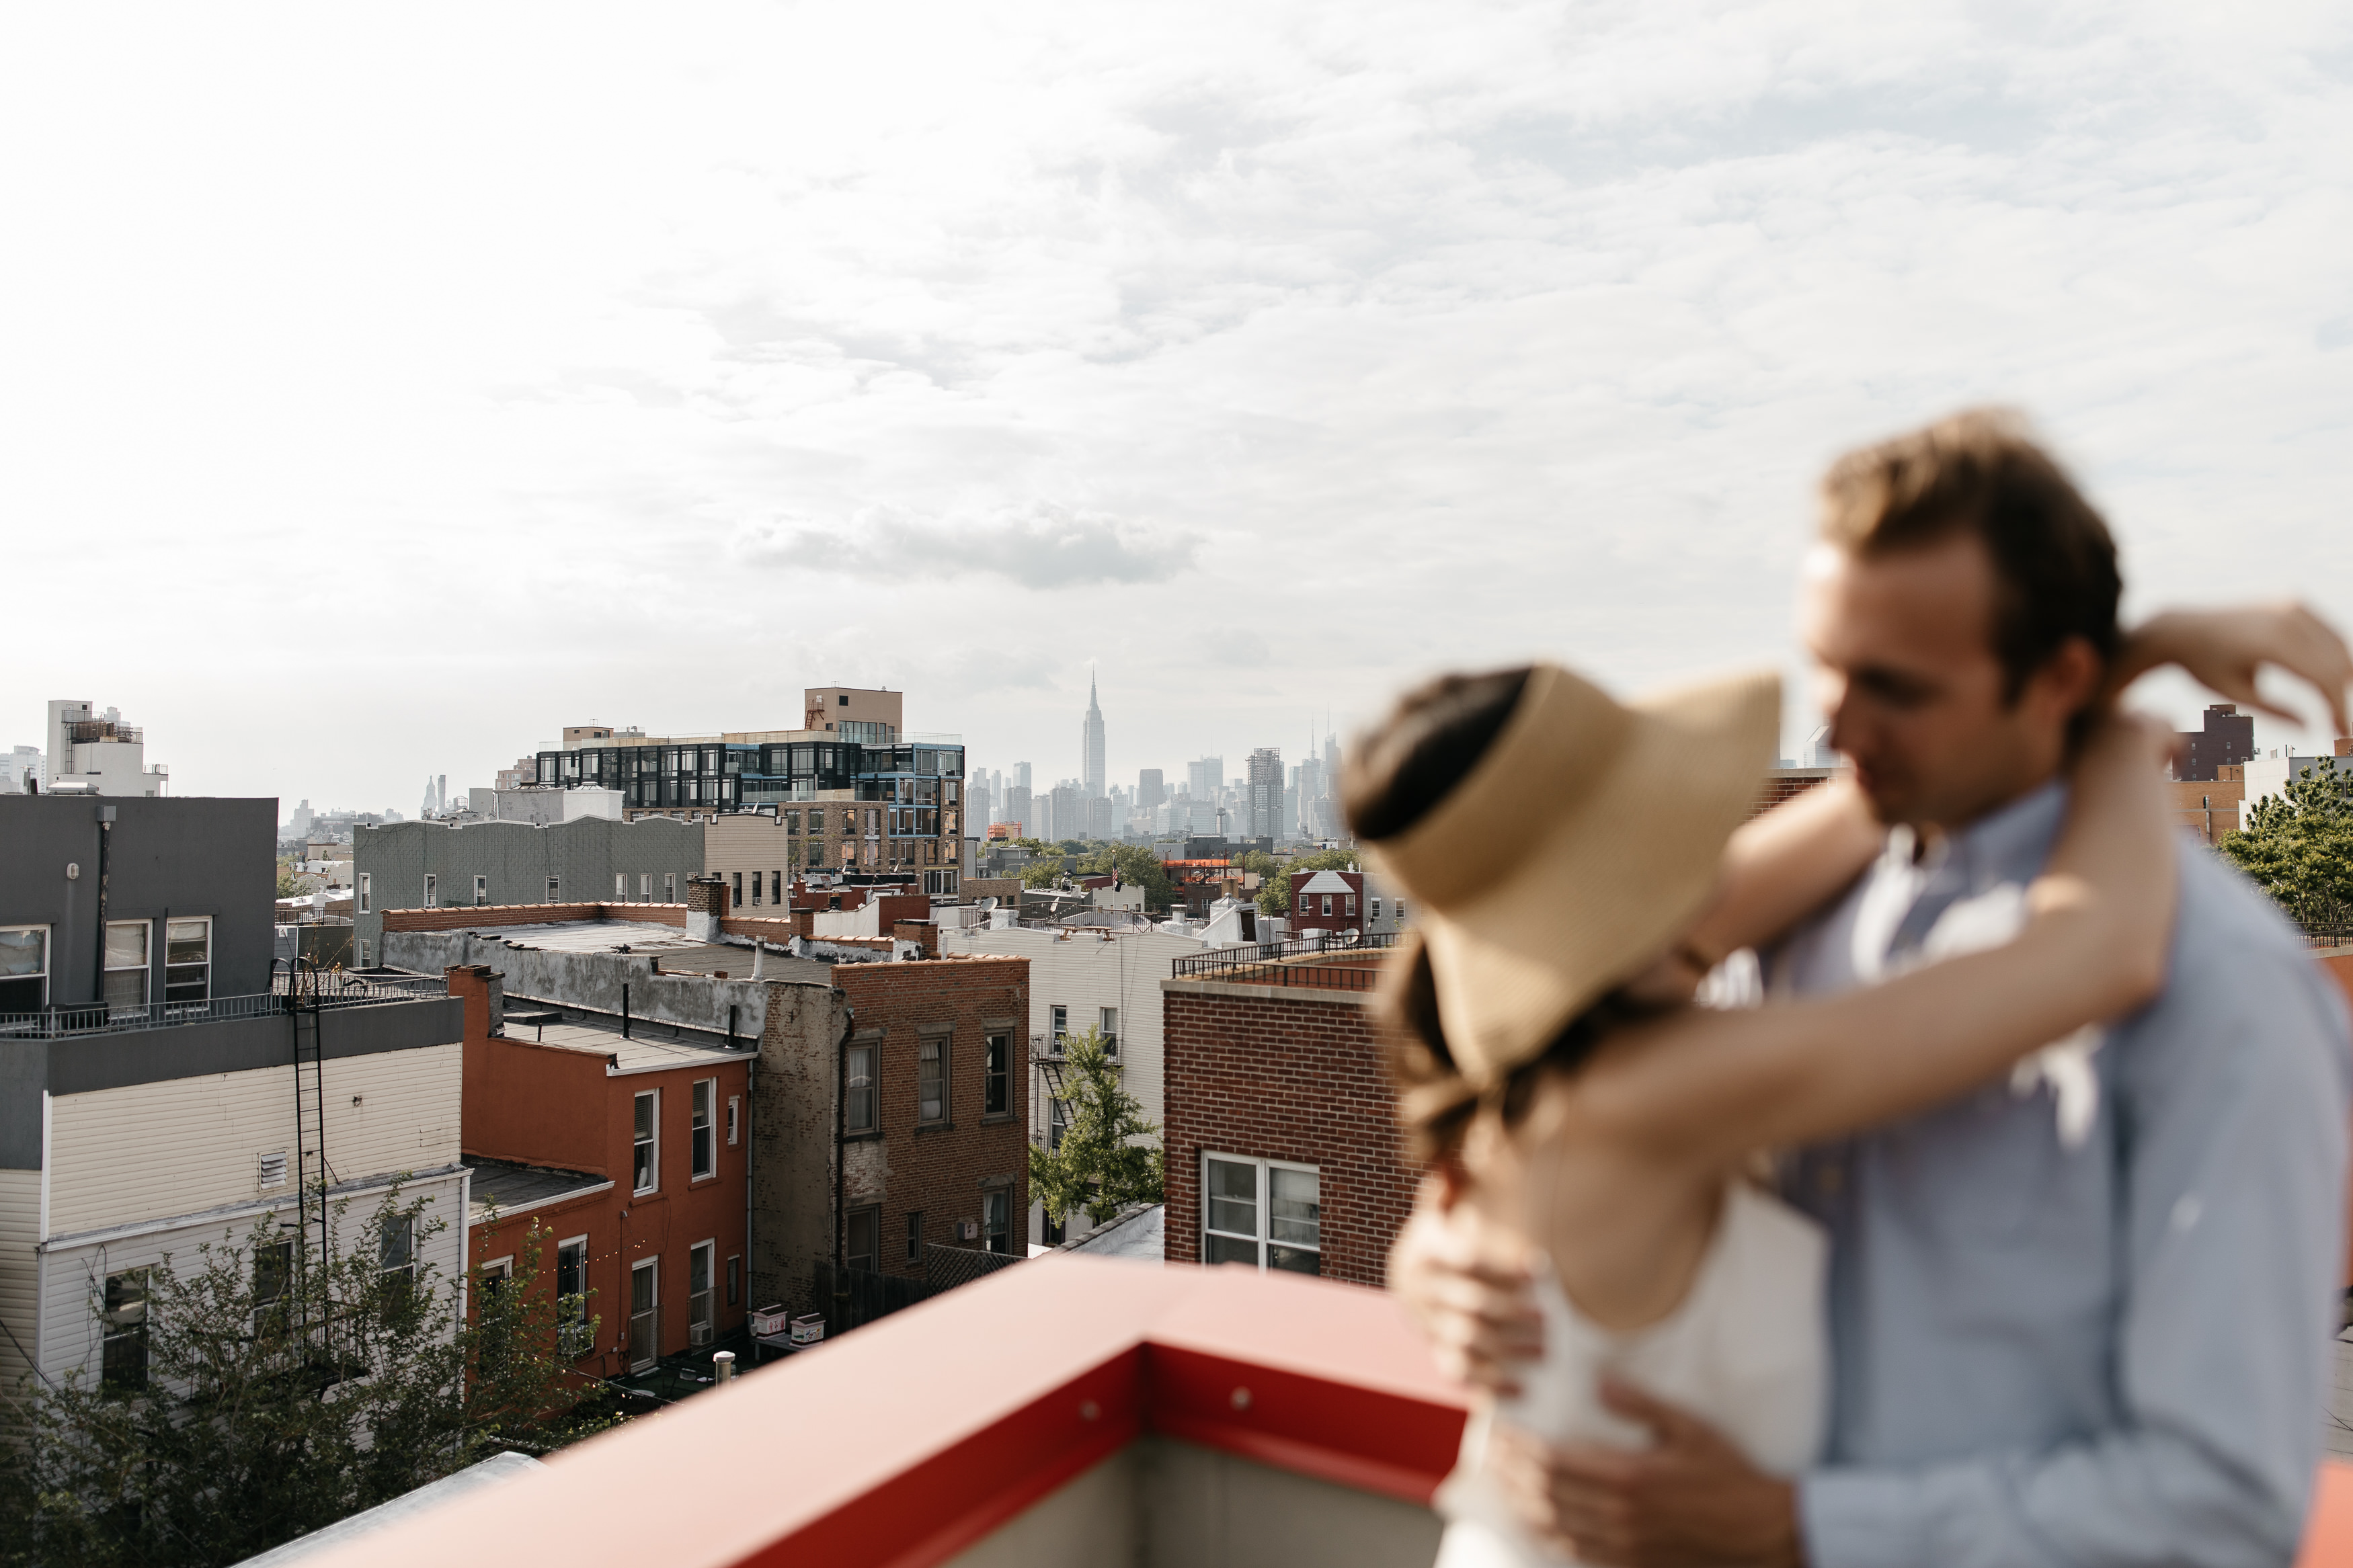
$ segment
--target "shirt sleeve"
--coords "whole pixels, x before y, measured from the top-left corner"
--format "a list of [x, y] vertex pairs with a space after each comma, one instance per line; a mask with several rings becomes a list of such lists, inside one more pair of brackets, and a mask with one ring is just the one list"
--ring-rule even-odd
[[2343, 1277], [2348, 1071], [2346, 1011], [2334, 985], [2310, 960], [2269, 932], [2194, 956], [2177, 945], [2174, 980], [2161, 1007], [2120, 1031], [2115, 1084], [2126, 1244], [2115, 1367], [2119, 1426], [2042, 1452], [1996, 1454], [1913, 1468], [1831, 1468], [1801, 1479], [1799, 1519], [1812, 1568], [1968, 1568], [2284, 1565], [2295, 1555], [2318, 1461]]

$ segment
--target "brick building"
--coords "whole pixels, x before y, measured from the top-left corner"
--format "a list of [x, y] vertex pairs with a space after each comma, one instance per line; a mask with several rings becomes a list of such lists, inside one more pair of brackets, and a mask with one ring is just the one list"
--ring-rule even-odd
[[1750, 815], [1752, 818], [1834, 776], [1837, 769], [1830, 767], [1778, 767], [1769, 771]]
[[1021, 1254], [1028, 1194], [1025, 1035], [1029, 1013], [1028, 960], [1017, 957], [920, 958], [930, 926], [911, 924], [890, 939], [809, 940], [789, 920], [720, 915], [730, 890], [717, 880], [695, 880], [686, 890], [698, 906], [576, 905], [397, 912], [385, 917], [388, 961], [426, 973], [484, 963], [501, 973], [509, 1007], [534, 1002], [561, 1008], [567, 1023], [617, 1029], [624, 1019], [648, 1038], [696, 1039], [755, 1054], [748, 1096], [748, 1305], [816, 1310], [814, 1266], [823, 1260], [917, 1279], [955, 1270], [934, 1255], [953, 1250]]
[[1366, 876], [1360, 871], [1324, 870], [1290, 872], [1289, 931], [1295, 937], [1319, 933], [1359, 932], [1366, 929]]
[[2179, 823], [2197, 834], [2211, 846], [2222, 836], [2241, 828], [2247, 787], [2244, 763], [2225, 763], [2215, 766], [2204, 780], [2178, 780], [2168, 784]]
[[2211, 704], [2204, 710], [2200, 731], [2179, 732], [2184, 753], [2176, 761], [2174, 777], [2182, 782], [2218, 782], [2220, 767], [2245, 763], [2256, 756], [2252, 714], [2241, 714], [2234, 703]]
[[1215, 956], [1187, 963], [1207, 972], [1163, 980], [1166, 1180], [1166, 1256], [1171, 1261], [1231, 1262], [1310, 1273], [1371, 1286], [1383, 1284], [1388, 1248], [1410, 1211], [1419, 1173], [1407, 1160], [1370, 1003], [1380, 954], [1218, 964]]
[[526, 1258], [532, 1227], [542, 1230], [537, 1282], [560, 1296], [588, 1294], [585, 1316], [596, 1326], [574, 1334], [575, 1366], [602, 1377], [646, 1368], [659, 1358], [704, 1347], [744, 1324], [747, 1310], [746, 1139], [751, 1053], [699, 1030], [631, 1029], [593, 1015], [505, 1010], [502, 973], [482, 964], [448, 969], [448, 991], [466, 1005], [461, 1144], [472, 1175], [467, 1254], [469, 1265], [510, 1279]]

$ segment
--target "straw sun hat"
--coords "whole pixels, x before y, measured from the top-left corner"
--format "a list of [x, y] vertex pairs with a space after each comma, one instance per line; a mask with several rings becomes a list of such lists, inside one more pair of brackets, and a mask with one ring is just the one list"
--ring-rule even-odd
[[1458, 1071], [1483, 1090], [1542, 1053], [1571, 1018], [1640, 970], [1685, 930], [1712, 893], [1725, 841], [1753, 808], [1778, 741], [1780, 685], [1772, 673], [1748, 674], [1623, 705], [1567, 668], [1536, 665], [1491, 747], [1468, 774], [1408, 829], [1368, 846], [1377, 863], [1419, 900], [1418, 926], [1393, 955], [1388, 981], [1398, 984], [1428, 952], [1442, 1031]]

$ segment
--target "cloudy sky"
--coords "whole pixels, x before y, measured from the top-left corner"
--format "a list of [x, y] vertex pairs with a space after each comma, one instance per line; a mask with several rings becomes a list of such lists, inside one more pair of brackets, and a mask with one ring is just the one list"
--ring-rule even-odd
[[[37, 742], [46, 698], [118, 704], [182, 790], [414, 811], [428, 773], [465, 786], [578, 721], [687, 732], [793, 724], [807, 682], [904, 688], [912, 726], [965, 733], [975, 763], [1073, 774], [1089, 668], [1101, 671], [1113, 775], [1275, 743], [1294, 758], [1327, 711], [1346, 730], [1420, 672], [1549, 653], [1631, 689], [1748, 662], [1784, 663], [1811, 478], [1838, 449], [1976, 400], [2023, 405], [2077, 468], [2126, 542], [2133, 602], [2297, 592], [2353, 624], [2353, 14], [2342, 5], [1232, 5], [749, 7], [13, 8], [0, 29], [0, 514], [11, 654], [0, 677], [0, 745]], [[2198, 697], [2157, 690], [2186, 722]]]

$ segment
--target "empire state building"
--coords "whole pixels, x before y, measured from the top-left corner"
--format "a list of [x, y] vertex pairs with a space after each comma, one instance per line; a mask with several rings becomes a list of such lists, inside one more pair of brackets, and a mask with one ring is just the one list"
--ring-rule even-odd
[[1082, 721], [1082, 787], [1084, 795], [1091, 799], [1103, 798], [1106, 793], [1105, 743], [1103, 720], [1097, 700], [1094, 679], [1091, 674], [1089, 707]]

